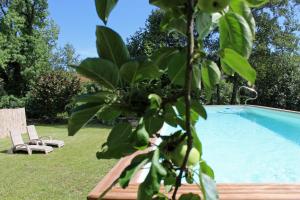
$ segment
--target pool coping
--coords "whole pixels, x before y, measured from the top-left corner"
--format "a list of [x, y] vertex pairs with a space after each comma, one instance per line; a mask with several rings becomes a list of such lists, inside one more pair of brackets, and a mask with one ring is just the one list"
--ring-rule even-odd
[[219, 107], [217, 106], [224, 107], [228, 106], [233, 107], [255, 107], [265, 109], [277, 111], [290, 113], [299, 114], [300, 116], [300, 111], [296, 111], [284, 109], [270, 107], [264, 106], [254, 105], [250, 104], [244, 105], [240, 104], [242, 105], [205, 105], [205, 107]]
[[[216, 184], [218, 188], [226, 188], [221, 193], [228, 193], [225, 191], [231, 188], [235, 188], [231, 195], [224, 195], [219, 199], [238, 200], [247, 200], [246, 196], [248, 195], [251, 200], [257, 199], [262, 200], [272, 199], [285, 200], [285, 199], [294, 200], [300, 200], [300, 183], [285, 184], [267, 183], [253, 183], [249, 184], [245, 183], [224, 183], [220, 184]], [[144, 151], [139, 151], [133, 154], [120, 159], [116, 165], [111, 169], [93, 189], [87, 196], [87, 200], [98, 200], [101, 194], [109, 189], [113, 189], [113, 192], [109, 192], [102, 198], [105, 200], [118, 200], [116, 199], [131, 200], [136, 199], [136, 195], [137, 191], [136, 187], [141, 181], [141, 176], [143, 173], [143, 169], [137, 172], [129, 184], [129, 188], [135, 186], [135, 189], [129, 189], [129, 191], [124, 190], [117, 186], [116, 182], [118, 178], [121, 174], [124, 169], [129, 165], [134, 157], [138, 155], [146, 152], [152, 149], [150, 148]], [[227, 105], [230, 106], [236, 106], [238, 107], [243, 106], [250, 107], [254, 107], [278, 111], [292, 113], [300, 115], [300, 112], [282, 109], [263, 106], [251, 105]], [[189, 185], [183, 185], [181, 191], [182, 193], [187, 192], [187, 193], [191, 190], [190, 186], [192, 186], [193, 191], [197, 187], [199, 191], [199, 187], [195, 184]], [[244, 198], [236, 198], [239, 194], [242, 189], [249, 192]], [[278, 188], [283, 188], [284, 190], [281, 194], [277, 194]], [[258, 194], [251, 196], [254, 187], [255, 191], [259, 190]], [[227, 106], [225, 105], [207, 105], [208, 107], [217, 106]]]

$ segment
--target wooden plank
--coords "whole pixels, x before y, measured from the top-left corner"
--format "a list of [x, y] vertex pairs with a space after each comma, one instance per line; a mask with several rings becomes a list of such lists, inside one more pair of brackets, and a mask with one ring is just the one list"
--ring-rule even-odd
[[[249, 185], [241, 185], [235, 184], [231, 185], [227, 184], [221, 184], [217, 186], [219, 191], [220, 200], [300, 200], [300, 185], [283, 185], [281, 184], [277, 185], [273, 184], [267, 185], [257, 185], [253, 184]], [[116, 185], [104, 198], [104, 200], [133, 200], [137, 198], [137, 192], [138, 184], [132, 184], [125, 190]], [[182, 194], [191, 192], [200, 194], [200, 191], [197, 185], [183, 185], [178, 192], [178, 197]], [[161, 190], [163, 193], [163, 188]], [[168, 195], [171, 196], [171, 194]]]

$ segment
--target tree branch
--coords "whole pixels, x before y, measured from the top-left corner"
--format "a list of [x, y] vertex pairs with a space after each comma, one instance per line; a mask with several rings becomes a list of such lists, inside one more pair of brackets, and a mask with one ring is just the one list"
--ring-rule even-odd
[[187, 62], [185, 78], [185, 104], [186, 108], [185, 112], [186, 118], [185, 125], [187, 140], [187, 149], [179, 174], [176, 179], [176, 183], [174, 191], [172, 197], [173, 200], [176, 200], [176, 196], [178, 189], [181, 185], [181, 180], [183, 176], [184, 171], [186, 168], [188, 157], [193, 146], [193, 139], [191, 131], [191, 111], [190, 113], [191, 105], [191, 88], [192, 84], [193, 62], [193, 56], [195, 47], [194, 46], [194, 12], [195, 0], [187, 0], [187, 35], [188, 41]]

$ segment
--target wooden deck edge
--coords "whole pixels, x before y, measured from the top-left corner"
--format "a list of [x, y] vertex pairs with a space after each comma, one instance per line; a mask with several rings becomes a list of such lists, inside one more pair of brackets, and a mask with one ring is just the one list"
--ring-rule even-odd
[[[131, 162], [133, 158], [140, 154], [142, 154], [147, 152], [151, 149], [149, 149], [142, 151], [138, 151], [133, 154], [130, 155], [120, 159], [116, 165], [107, 173], [104, 177], [92, 190], [88, 195], [87, 198], [87, 200], [98, 200], [102, 193], [106, 191], [119, 177], [123, 171]], [[141, 172], [137, 172], [137, 173], [130, 183], [133, 184], [138, 183], [139, 176], [141, 175]]]

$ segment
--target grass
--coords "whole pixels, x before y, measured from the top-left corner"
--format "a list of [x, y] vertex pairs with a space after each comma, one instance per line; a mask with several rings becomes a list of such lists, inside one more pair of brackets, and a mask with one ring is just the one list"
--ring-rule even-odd
[[[0, 139], [0, 200], [39, 200], [41, 199], [46, 200], [78, 200], [86, 199], [87, 195], [97, 183], [112, 167], [116, 161], [114, 160], [97, 160], [95, 154], [104, 142], [109, 132], [109, 128], [101, 127], [90, 127], [82, 129], [78, 134], [72, 137], [67, 137], [67, 130], [65, 125], [58, 125], [50, 126], [36, 126], [40, 136], [49, 135], [56, 139], [60, 139], [65, 141], [65, 147], [55, 150], [47, 155], [43, 154], [34, 154], [30, 156], [23, 154], [14, 154], [12, 155], [6, 154], [6, 150], [10, 148], [11, 144], [9, 139]], [[26, 134], [23, 137], [26, 142], [27, 140]]]

